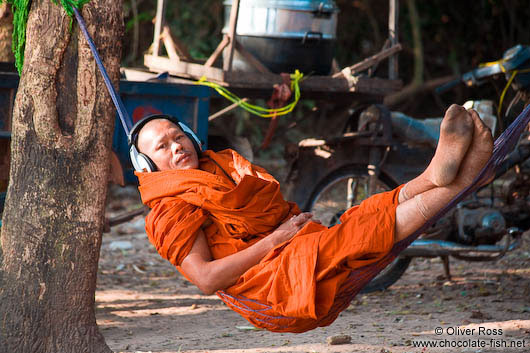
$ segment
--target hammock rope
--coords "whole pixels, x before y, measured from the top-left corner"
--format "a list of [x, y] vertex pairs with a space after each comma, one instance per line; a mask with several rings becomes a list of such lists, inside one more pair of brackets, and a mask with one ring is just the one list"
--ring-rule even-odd
[[[335, 302], [328, 313], [321, 320], [304, 319], [302, 323], [296, 318], [281, 316], [277, 315], [270, 306], [248, 298], [232, 296], [223, 291], [217, 292], [221, 299], [231, 308], [239, 313], [251, 314], [250, 321], [271, 331], [279, 331], [303, 332], [321, 326], [329, 325], [346, 308], [357, 293], [408, 246], [453, 207], [492, 178], [495, 174], [495, 169], [501, 164], [508, 153], [515, 147], [519, 137], [530, 121], [530, 105], [528, 105], [501, 135], [496, 139], [492, 156], [470, 185], [453, 198], [448, 204], [416, 231], [405, 239], [395, 244], [392, 249], [381, 261], [355, 270], [351, 272], [341, 287]], [[130, 123], [130, 119], [120, 98], [114, 89], [84, 24], [84, 22], [75, 5], [87, 2], [87, 0], [76, 1], [70, 0], [61, 0], [61, 5], [70, 5], [82, 31], [89, 43], [94, 56], [121, 119], [124, 128], [127, 134], [129, 133], [128, 127]], [[298, 329], [294, 331], [293, 323], [296, 319]]]

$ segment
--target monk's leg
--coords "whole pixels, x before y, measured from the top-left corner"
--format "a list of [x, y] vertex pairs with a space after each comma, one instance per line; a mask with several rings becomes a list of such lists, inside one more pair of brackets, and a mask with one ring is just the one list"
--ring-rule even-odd
[[428, 167], [421, 175], [407, 183], [400, 191], [399, 198], [400, 203], [412, 198], [419, 194], [439, 186], [444, 186], [450, 184], [455, 178], [457, 174], [461, 163], [471, 143], [473, 135], [473, 120], [469, 112], [464, 108], [453, 103], [446, 112], [440, 127], [440, 137], [435, 154]]
[[475, 111], [469, 111], [474, 125], [472, 142], [461, 164], [460, 169], [454, 181], [448, 185], [434, 188], [418, 194], [412, 198], [398, 205], [396, 209], [395, 242], [399, 241], [407, 237], [424, 224], [426, 220], [433, 216], [440, 210], [463, 189], [472, 183], [473, 180], [487, 162], [491, 156], [493, 148], [493, 140], [490, 129], [484, 124]]

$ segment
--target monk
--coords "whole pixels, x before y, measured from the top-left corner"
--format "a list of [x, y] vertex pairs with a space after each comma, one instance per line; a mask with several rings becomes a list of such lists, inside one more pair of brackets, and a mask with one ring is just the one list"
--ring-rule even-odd
[[492, 154], [493, 140], [490, 130], [481, 120], [476, 112], [453, 104], [446, 112], [441, 124], [440, 140], [431, 163], [421, 175], [392, 191], [375, 195], [341, 215], [341, 223], [329, 228], [322, 225], [308, 213], [302, 213], [296, 204], [283, 200], [277, 181], [262, 168], [254, 165], [232, 150], [198, 152], [192, 142], [178, 126], [166, 119], [151, 120], [140, 129], [135, 146], [156, 164], [157, 172], [137, 172], [143, 202], [152, 209], [146, 220], [146, 234], [161, 256], [168, 260], [205, 294], [217, 293], [222, 300], [256, 326], [279, 332], [303, 332], [318, 326], [329, 325], [348, 304], [351, 298], [343, 298], [344, 288], [353, 280], [364, 278], [364, 269], [387, 265], [397, 254], [389, 256], [393, 247], [420, 227], [464, 188], [470, 184]]

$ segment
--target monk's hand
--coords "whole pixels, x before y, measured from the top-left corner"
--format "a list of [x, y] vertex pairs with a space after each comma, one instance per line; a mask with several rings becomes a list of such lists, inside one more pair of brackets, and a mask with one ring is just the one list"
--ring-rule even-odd
[[313, 214], [308, 212], [304, 212], [297, 215], [292, 216], [289, 220], [283, 223], [282, 226], [284, 225], [289, 226], [287, 225], [291, 224], [296, 227], [298, 227], [297, 231], [299, 230], [308, 222], [313, 219]]
[[297, 233], [310, 221], [316, 221], [312, 219], [313, 215], [309, 212], [305, 212], [298, 215], [293, 216], [277, 228], [274, 232], [270, 234], [269, 238], [273, 239], [273, 244], [276, 245], [280, 244], [290, 239]]

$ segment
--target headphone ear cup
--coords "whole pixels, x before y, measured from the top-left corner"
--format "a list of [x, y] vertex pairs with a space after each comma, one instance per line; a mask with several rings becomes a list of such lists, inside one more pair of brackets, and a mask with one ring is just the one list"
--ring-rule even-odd
[[194, 145], [198, 154], [199, 156], [202, 150], [202, 143], [198, 136], [194, 133], [194, 131], [185, 124], [181, 122], [178, 123], [183, 132], [190, 138]]
[[192, 142], [198, 156], [199, 157], [200, 157], [202, 150], [201, 146], [203, 145], [197, 143], [197, 138], [195, 137], [189, 133], [185, 132], [185, 134], [191, 141]]
[[152, 172], [157, 170], [156, 164], [146, 155], [139, 152], [133, 144], [130, 148], [130, 155], [131, 161], [135, 170], [139, 172]]
[[154, 162], [146, 155], [142, 153], [138, 153], [137, 160], [138, 163], [141, 168], [147, 172], [152, 172], [157, 171], [157, 168]]

